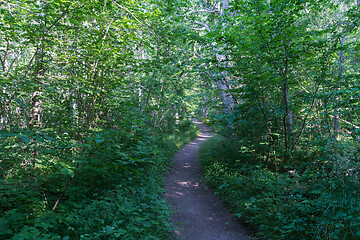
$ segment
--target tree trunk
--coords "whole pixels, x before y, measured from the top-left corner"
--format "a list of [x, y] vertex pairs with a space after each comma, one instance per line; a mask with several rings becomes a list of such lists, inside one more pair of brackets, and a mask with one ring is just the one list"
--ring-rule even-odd
[[230, 83], [228, 83], [226, 75], [225, 76], [226, 72], [224, 72], [220, 74], [224, 77], [223, 78], [217, 81], [218, 90], [219, 88], [221, 91], [222, 100], [224, 105], [224, 112], [227, 114], [229, 114], [233, 108], [234, 106], [234, 101], [231, 94], [230, 95], [229, 91], [231, 88]]
[[286, 129], [289, 136], [292, 134], [293, 128], [292, 130], [293, 120], [292, 112], [290, 109], [290, 96], [288, 82], [286, 79], [284, 82], [284, 99], [285, 103], [286, 117]]
[[206, 117], [208, 114], [208, 104], [209, 100], [208, 96], [205, 96], [203, 100], [202, 109], [202, 117]]
[[[343, 71], [344, 54], [344, 50], [342, 48], [339, 53], [339, 58], [338, 77], [338, 81], [337, 86], [338, 84], [337, 90], [340, 90], [340, 85], [342, 77]], [[333, 127], [334, 131], [334, 136], [336, 137], [339, 130], [339, 121], [340, 117], [339, 112], [339, 108], [337, 107], [336, 106], [335, 110]], [[341, 46], [343, 47], [345, 44], [345, 32], [342, 36], [341, 41]], [[339, 101], [339, 99], [337, 96], [336, 101]]]
[[[226, 71], [221, 72], [218, 76], [222, 79], [217, 80], [217, 84], [218, 88], [221, 92], [222, 99], [224, 106], [224, 110], [225, 114], [229, 114], [233, 108], [234, 106], [234, 101], [232, 96], [229, 92], [230, 88], [231, 90], [231, 85], [230, 85], [228, 76]], [[221, 62], [226, 60], [226, 55], [216, 54], [216, 59], [218, 60], [219, 64], [220, 65], [224, 64], [225, 68], [227, 64], [221, 63]], [[229, 9], [229, 0], [223, 0], [222, 9], [221, 13], [223, 16], [225, 10]]]
[[29, 128], [32, 129], [37, 129], [40, 127], [41, 123], [42, 109], [41, 104], [42, 106], [42, 101], [41, 97], [42, 91], [41, 87], [42, 77], [44, 76], [45, 72], [44, 68], [42, 63], [44, 54], [44, 49], [42, 48], [37, 50], [36, 56], [36, 60], [35, 65], [36, 63], [35, 81], [39, 83], [39, 85], [38, 90], [33, 92], [31, 96], [31, 106], [32, 106], [30, 114]]
[[[7, 106], [7, 102], [4, 97], [0, 103], [1, 103], [0, 114], [0, 130], [5, 129], [8, 124], [9, 120], [9, 107]], [[6, 87], [3, 87], [2, 90], [2, 92], [5, 96], [6, 92]]]
[[177, 104], [175, 104], [174, 108], [174, 112], [175, 124], [178, 125], [179, 123], [179, 113], [177, 108]]
[[285, 113], [283, 121], [284, 127], [284, 133], [285, 153], [285, 160], [287, 160], [289, 156], [290, 147], [291, 143], [292, 127], [292, 112], [290, 109], [290, 96], [288, 82], [287, 77], [285, 72], [285, 74], [283, 88], [283, 95], [284, 99]]

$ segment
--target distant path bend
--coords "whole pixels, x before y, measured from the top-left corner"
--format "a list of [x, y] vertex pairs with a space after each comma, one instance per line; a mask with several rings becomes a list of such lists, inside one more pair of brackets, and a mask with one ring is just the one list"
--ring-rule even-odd
[[195, 139], [178, 152], [174, 158], [174, 162], [166, 181], [166, 191], [164, 197], [172, 206], [175, 213], [172, 220], [179, 225], [174, 233], [174, 239], [191, 240], [249, 240], [247, 233], [232, 215], [230, 215], [222, 204], [211, 192], [204, 183], [200, 183], [201, 175], [200, 163], [198, 163], [199, 155], [199, 144], [212, 136], [211, 129], [198, 120], [193, 120], [201, 128], [201, 134]]

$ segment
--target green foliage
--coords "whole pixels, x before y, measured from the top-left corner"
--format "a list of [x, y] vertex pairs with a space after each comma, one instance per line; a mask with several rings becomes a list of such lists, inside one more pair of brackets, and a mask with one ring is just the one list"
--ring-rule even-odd
[[[17, 152], [8, 146], [27, 149], [27, 143], [18, 140], [12, 136], [4, 138], [1, 144], [1, 157], [14, 164], [10, 165], [3, 161], [1, 163], [2, 176], [0, 202], [1, 206], [0, 235], [1, 239], [28, 239], [32, 238], [41, 239], [88, 239], [168, 239], [171, 228], [169, 207], [161, 197], [163, 190], [164, 177], [169, 161], [176, 150], [198, 134], [198, 129], [195, 124], [182, 123], [181, 131], [175, 128], [172, 134], [157, 132], [147, 133], [143, 130], [135, 139], [117, 130], [95, 131], [86, 138], [86, 142], [82, 144], [77, 144], [66, 134], [55, 139], [42, 141], [37, 147], [38, 154], [42, 157], [37, 157], [35, 163], [35, 170], [30, 163], [22, 162], [18, 157], [32, 158], [31, 150], [27, 155], [22, 152]], [[55, 211], [51, 210], [59, 199]]]
[[206, 181], [214, 190], [216, 195], [222, 198], [234, 212], [236, 216], [246, 221], [257, 230], [260, 235], [267, 239], [358, 239], [359, 233], [360, 220], [357, 213], [360, 209], [359, 193], [360, 189], [359, 178], [359, 146], [354, 146], [351, 141], [329, 141], [324, 147], [322, 153], [298, 166], [283, 173], [274, 172], [266, 168], [266, 163], [261, 164], [254, 161], [242, 159], [241, 143], [235, 143], [221, 136], [217, 135], [203, 144], [201, 150], [201, 161], [204, 168]]
[[0, 239], [168, 239], [171, 228], [169, 224], [169, 208], [161, 198], [163, 179], [169, 160], [177, 149], [196, 136], [198, 129], [189, 122], [182, 122], [180, 127], [175, 126], [174, 105], [185, 112], [187, 105], [182, 99], [187, 89], [191, 89], [188, 77], [182, 77], [185, 65], [181, 63], [188, 55], [179, 53], [175, 45], [170, 44], [172, 36], [166, 29], [171, 29], [172, 23], [169, 18], [177, 1], [164, 3], [157, 0], [135, 1], [101, 1], [95, 0], [11, 1], [0, 1], [0, 204]]
[[192, 123], [192, 121], [188, 120], [184, 120], [180, 122], [179, 125], [179, 129], [182, 130], [188, 130], [190, 127]]
[[161, 198], [160, 194], [162, 191], [159, 184], [151, 177], [139, 175], [132, 179], [135, 183], [124, 181], [123, 184], [119, 184], [116, 188], [105, 193], [105, 197], [100, 197], [99, 200], [92, 200], [86, 205], [79, 208], [75, 208], [73, 212], [64, 217], [63, 222], [70, 226], [72, 230], [68, 234], [73, 237], [80, 236], [80, 239], [117, 239], [121, 238], [128, 239], [167, 239], [171, 228], [169, 221], [169, 216], [170, 212], [168, 206]]
[[[208, 95], [204, 94], [197, 113], [202, 116], [205, 107], [208, 118], [212, 119], [214, 127], [224, 135], [241, 139], [246, 147], [255, 151], [262, 157], [266, 157], [275, 168], [289, 161], [301, 161], [298, 157], [300, 152], [307, 154], [304, 145], [318, 138], [335, 138], [339, 133], [356, 138], [355, 129], [359, 129], [357, 108], [358, 100], [358, 63], [356, 53], [356, 37], [359, 33], [355, 26], [358, 22], [352, 16], [355, 2], [339, 1], [306, 1], [230, 1], [231, 8], [226, 13], [218, 15], [216, 21], [205, 21], [203, 16], [199, 14], [197, 21], [208, 23], [208, 29], [203, 31], [203, 38], [207, 43], [200, 48], [202, 69], [199, 67], [204, 87]], [[226, 80], [234, 105], [231, 113], [224, 114], [218, 82], [219, 73], [226, 74]], [[227, 57], [221, 61], [217, 59], [219, 55]], [[336, 120], [335, 114], [339, 114], [340, 119]], [[335, 122], [339, 123], [337, 128]]]
[[[210, 142], [202, 160], [209, 183], [218, 189], [218, 194], [226, 197], [266, 235], [286, 239], [306, 237], [310, 239], [358, 238], [358, 182], [359, 94], [358, 7], [351, 1], [251, 1], [233, 0], [229, 10], [219, 11], [217, 1], [157, 0], [134, 1], [66, 0], [31, 0], [23, 1], [9, 0], [0, 2], [0, 239], [145, 239], [168, 238], [168, 207], [160, 199], [164, 173], [168, 160], [176, 150], [196, 136], [199, 130], [184, 117], [194, 114], [209, 119], [208, 123], [226, 138], [218, 135]], [[217, 82], [223, 76], [229, 86], [225, 94], [231, 94], [235, 106], [230, 114], [224, 114]], [[182, 120], [177, 127], [175, 115]], [[217, 57], [226, 56], [221, 62]], [[262, 212], [272, 213], [265, 217]]]
[[166, 139], [164, 140], [159, 139], [159, 146], [165, 149], [179, 149], [186, 144], [197, 137], [199, 135], [200, 131], [199, 127], [195, 124], [193, 123], [189, 120], [184, 120], [179, 123], [179, 124], [177, 128], [175, 129], [173, 133], [167, 135]]

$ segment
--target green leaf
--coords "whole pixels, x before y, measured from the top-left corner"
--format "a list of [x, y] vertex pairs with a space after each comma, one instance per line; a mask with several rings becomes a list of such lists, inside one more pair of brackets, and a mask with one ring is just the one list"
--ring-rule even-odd
[[103, 142], [106, 140], [99, 134], [97, 134], [95, 140], [97, 144], [98, 142], [98, 144]]
[[30, 142], [31, 142], [31, 140], [28, 136], [24, 135], [20, 135], [19, 138], [27, 144]]
[[0, 137], [4, 138], [9, 137], [15, 137], [13, 136], [18, 137], [19, 135], [20, 134], [10, 132], [5, 130], [1, 130], [0, 133]]
[[74, 176], [74, 172], [70, 169], [66, 168], [62, 168], [60, 171], [61, 174], [64, 175], [68, 175], [72, 177]]

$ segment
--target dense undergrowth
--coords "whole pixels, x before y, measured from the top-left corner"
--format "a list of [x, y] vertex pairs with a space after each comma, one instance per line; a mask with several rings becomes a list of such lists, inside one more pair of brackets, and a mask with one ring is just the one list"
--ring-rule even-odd
[[136, 129], [131, 132], [126, 132], [121, 129], [110, 129], [87, 132], [88, 136], [84, 142], [75, 141], [70, 133], [54, 134], [43, 132], [39, 133], [21, 132], [17, 133], [2, 131], [0, 147], [0, 174], [1, 178], [0, 191], [0, 239], [28, 240], [77, 239], [169, 239], [169, 234], [172, 227], [169, 222], [169, 205], [160, 197], [163, 192], [164, 177], [169, 161], [176, 150], [196, 136], [199, 130], [196, 126], [189, 121], [181, 121], [177, 128], [167, 129]]
[[322, 145], [318, 145], [319, 149], [309, 156], [303, 157], [302, 161], [292, 164], [288, 163], [286, 167], [276, 170], [268, 165], [260, 155], [244, 147], [246, 144], [240, 140], [229, 139], [220, 135], [216, 135], [201, 146], [201, 160], [206, 181], [215, 191], [216, 195], [223, 199], [237, 217], [247, 222], [265, 239], [360, 239], [360, 233], [360, 186], [358, 169], [360, 164], [360, 144], [350, 140], [328, 140]]

